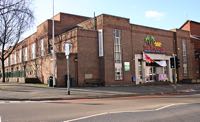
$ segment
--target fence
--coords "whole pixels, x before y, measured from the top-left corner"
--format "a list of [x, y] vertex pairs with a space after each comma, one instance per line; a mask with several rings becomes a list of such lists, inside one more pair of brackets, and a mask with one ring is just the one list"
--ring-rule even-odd
[[[6, 78], [19, 77], [24, 77], [25, 76], [25, 72], [23, 71], [14, 71], [12, 72], [5, 72], [5, 76]], [[2, 73], [0, 73], [0, 77], [2, 77]]]

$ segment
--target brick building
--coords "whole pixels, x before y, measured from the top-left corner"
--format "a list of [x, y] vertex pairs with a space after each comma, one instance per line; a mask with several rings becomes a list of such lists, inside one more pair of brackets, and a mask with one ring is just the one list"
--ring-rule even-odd
[[[174, 53], [180, 60], [180, 67], [177, 71], [179, 80], [188, 79], [195, 80], [199, 78], [199, 70], [194, 68], [199, 63], [199, 59], [195, 58], [195, 54], [197, 55], [199, 49], [196, 45], [197, 42], [199, 44], [198, 38], [190, 29], [186, 23], [180, 29], [170, 30], [166, 30], [142, 26], [140, 25], [131, 24], [128, 18], [119, 17], [105, 14], [92, 18], [62, 13], [60, 13], [54, 16], [55, 21], [56, 19], [55, 26], [56, 72], [56, 86], [66, 86], [65, 78], [67, 73], [67, 69], [65, 53], [65, 46], [67, 43], [71, 43], [72, 47], [70, 51], [70, 76], [73, 86], [83, 86], [89, 83], [97, 83], [105, 85], [121, 85], [145, 83], [145, 82], [168, 81], [173, 82], [174, 78], [174, 69], [171, 68], [170, 63], [170, 59]], [[52, 73], [52, 56], [51, 52], [52, 46], [51, 34], [52, 20], [47, 20], [38, 26], [36, 32], [19, 43], [12, 55], [6, 60], [6, 71], [7, 81], [12, 82], [27, 82], [32, 81], [36, 82], [36, 79], [41, 82], [47, 84], [47, 79]]]
[[193, 21], [189, 20], [185, 22], [180, 28], [180, 29], [185, 30], [190, 32], [190, 37], [191, 41], [194, 46], [195, 56], [194, 66], [195, 74], [198, 79], [200, 79], [200, 23], [198, 22]]

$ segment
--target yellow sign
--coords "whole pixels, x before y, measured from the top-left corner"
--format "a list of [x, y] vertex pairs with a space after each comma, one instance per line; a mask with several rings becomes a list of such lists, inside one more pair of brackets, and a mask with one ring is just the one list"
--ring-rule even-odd
[[156, 47], [161, 47], [162, 45], [162, 43], [158, 41], [155, 41], [154, 44]]
[[165, 52], [162, 46], [162, 42], [158, 41], [154, 38], [155, 37], [151, 35], [147, 35], [144, 40], [145, 42], [144, 46], [143, 47], [145, 52], [154, 53], [164, 53]]

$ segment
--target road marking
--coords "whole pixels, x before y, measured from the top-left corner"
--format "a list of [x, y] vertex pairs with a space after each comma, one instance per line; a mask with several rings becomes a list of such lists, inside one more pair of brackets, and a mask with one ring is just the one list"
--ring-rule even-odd
[[0, 104], [14, 104], [27, 103], [49, 103], [53, 101], [0, 101]]
[[170, 104], [156, 109], [154, 110], [157, 111], [170, 107], [176, 105], [174, 104]]
[[1, 119], [1, 115], [0, 118], [0, 122], [2, 122]]
[[97, 116], [106, 115], [104, 114], [109, 114], [109, 112], [104, 112], [106, 113], [95, 114], [88, 116], [86, 116], [78, 118], [65, 121], [63, 122], [71, 122], [75, 121], [89, 118]]
[[125, 113], [130, 112], [148, 112], [157, 111], [170, 107], [180, 105], [190, 104], [188, 103], [177, 103], [175, 104], [171, 104], [160, 107], [156, 109], [148, 110], [142, 110], [128, 111], [123, 111], [111, 112], [107, 112], [96, 114], [91, 115], [82, 117], [69, 120], [63, 122], [71, 122], [85, 119], [98, 116], [109, 114]]

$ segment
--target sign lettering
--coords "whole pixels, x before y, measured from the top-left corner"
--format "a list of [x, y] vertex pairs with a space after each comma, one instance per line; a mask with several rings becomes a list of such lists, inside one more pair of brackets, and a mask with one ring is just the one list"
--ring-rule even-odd
[[144, 41], [145, 43], [143, 47], [144, 48], [144, 52], [153, 53], [165, 53], [164, 49], [162, 47], [162, 43], [161, 42], [156, 40], [153, 36], [149, 35], [145, 37]]

